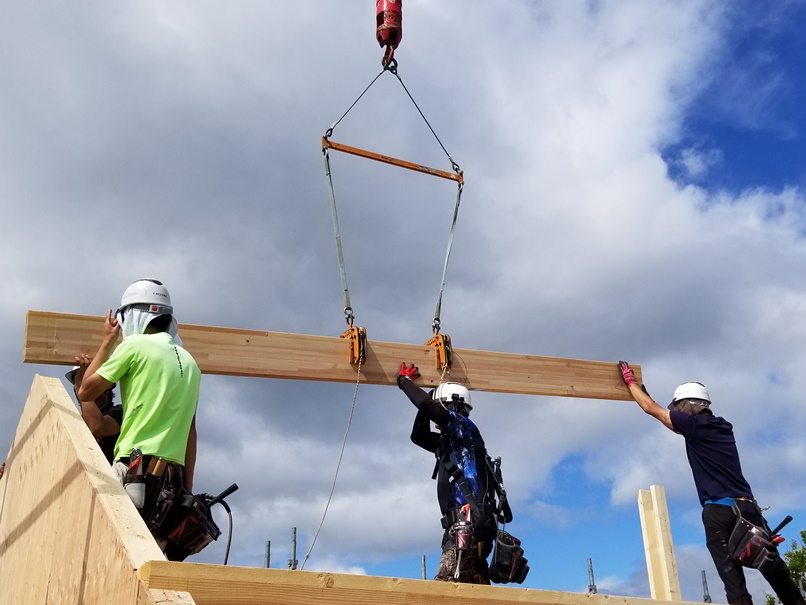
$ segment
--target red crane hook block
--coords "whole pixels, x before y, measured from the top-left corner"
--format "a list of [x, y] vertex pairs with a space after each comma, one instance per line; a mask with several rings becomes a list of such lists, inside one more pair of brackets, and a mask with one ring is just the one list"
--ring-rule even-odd
[[376, 0], [376, 38], [380, 46], [387, 47], [381, 64], [385, 67], [392, 61], [394, 51], [399, 44], [402, 38], [402, 0]]

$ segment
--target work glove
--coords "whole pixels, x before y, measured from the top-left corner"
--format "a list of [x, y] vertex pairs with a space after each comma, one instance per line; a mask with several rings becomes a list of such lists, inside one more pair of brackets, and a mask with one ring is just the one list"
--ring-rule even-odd
[[408, 367], [405, 362], [401, 362], [401, 368], [398, 375], [397, 381], [399, 387], [403, 380], [407, 379], [412, 381], [420, 377], [418, 369], [415, 365], [411, 364]]
[[621, 371], [622, 375], [624, 381], [628, 387], [632, 385], [637, 383], [634, 373], [627, 362], [623, 361], [619, 361], [618, 364], [619, 370]]

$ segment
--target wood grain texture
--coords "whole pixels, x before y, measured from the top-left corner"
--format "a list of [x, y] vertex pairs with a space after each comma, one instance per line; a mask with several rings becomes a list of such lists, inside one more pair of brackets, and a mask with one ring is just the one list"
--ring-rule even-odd
[[654, 485], [648, 490], [639, 490], [638, 497], [638, 502], [649, 580], [651, 597], [658, 600], [671, 601], [680, 599], [681, 593], [665, 494], [665, 490], [662, 486]]
[[515, 586], [487, 586], [384, 577], [271, 569], [154, 561], [146, 564], [140, 571], [144, 581], [151, 588], [172, 589], [189, 592], [198, 605], [438, 605], [501, 605], [515, 603], [526, 603], [548, 605], [658, 605], [649, 599], [528, 589]]
[[112, 470], [59, 379], [36, 376], [23, 411], [8, 457], [6, 471], [0, 483], [0, 604], [65, 603], [155, 605], [137, 572], [138, 567], [148, 560], [163, 559], [163, 555]]
[[[179, 332], [185, 348], [193, 355], [204, 373], [224, 375], [355, 383], [358, 369], [349, 363], [349, 342], [342, 338], [184, 324], [180, 324]], [[606, 362], [493, 352], [454, 348], [453, 364], [447, 380], [463, 383], [470, 389], [495, 392], [615, 400], [632, 400], [614, 360]], [[29, 311], [27, 315], [23, 361], [30, 363], [72, 365], [77, 353], [95, 353], [100, 342], [103, 317], [34, 311]], [[376, 341], [367, 342], [367, 358], [361, 369], [361, 382], [380, 385], [395, 385], [401, 361], [418, 365], [422, 375], [417, 383], [426, 388], [439, 385], [440, 373], [436, 368], [434, 350], [428, 346]], [[637, 379], [641, 382], [641, 367], [633, 364]]]

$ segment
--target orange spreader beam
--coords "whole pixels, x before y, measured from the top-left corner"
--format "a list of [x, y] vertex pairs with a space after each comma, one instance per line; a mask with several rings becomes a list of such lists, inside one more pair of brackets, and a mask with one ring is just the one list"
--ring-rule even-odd
[[323, 149], [331, 149], [404, 168], [423, 173], [428, 174], [463, 184], [463, 174], [448, 172], [384, 155], [334, 142], [323, 136], [322, 141]]

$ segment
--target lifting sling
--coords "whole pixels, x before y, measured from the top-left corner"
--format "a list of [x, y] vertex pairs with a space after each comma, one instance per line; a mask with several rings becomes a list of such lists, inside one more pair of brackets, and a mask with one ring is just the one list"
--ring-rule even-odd
[[[447, 271], [464, 184], [463, 172], [450, 155], [398, 74], [397, 61], [390, 56], [388, 61], [384, 60], [383, 68], [337, 121], [327, 130], [322, 138], [322, 147], [326, 175], [328, 180], [332, 217], [337, 249], [344, 303], [344, 313], [349, 328], [342, 336], [351, 340], [351, 363], [356, 364], [362, 357], [366, 339], [365, 328], [353, 328], [354, 314], [351, 306], [335, 198], [330, 161], [330, 149], [449, 180], [457, 183], [457, 195], [444, 263], [440, 287], [432, 326], [433, 336], [425, 345], [435, 347], [436, 368], [445, 371], [449, 370], [452, 359], [452, 350], [449, 336], [440, 334], [441, 324], [441, 309]], [[349, 113], [378, 79], [382, 75], [387, 72], [392, 73], [397, 79], [447, 157], [451, 164], [453, 172], [449, 172], [335, 142], [331, 138], [336, 127]], [[387, 49], [393, 50], [393, 46], [387, 44]]]

